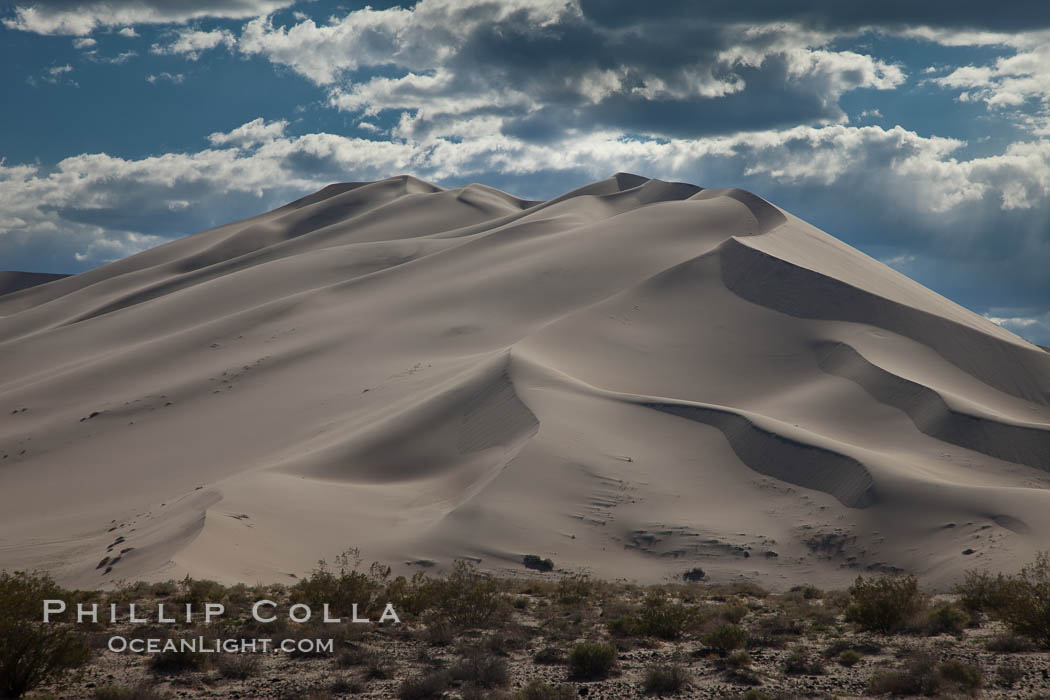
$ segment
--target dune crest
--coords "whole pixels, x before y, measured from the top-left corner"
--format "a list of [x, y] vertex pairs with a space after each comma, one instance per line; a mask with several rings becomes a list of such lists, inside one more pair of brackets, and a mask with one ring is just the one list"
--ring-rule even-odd
[[268, 213], [186, 237], [92, 271], [0, 294], [0, 568], [46, 568], [70, 586], [105, 586], [121, 580], [199, 576], [231, 581], [286, 581], [352, 545], [406, 573], [418, 562], [471, 558], [487, 569], [520, 572], [523, 554], [551, 557], [563, 569], [649, 582], [670, 579], [698, 565], [714, 580], [756, 576], [775, 589], [805, 581], [838, 586], [860, 573], [907, 570], [944, 586], [972, 566], [1009, 569], [1038, 550], [1050, 535], [1050, 354], [909, 280], [748, 191], [699, 187], [621, 173], [545, 202], [531, 202], [480, 184], [447, 190], [411, 177], [335, 184]]

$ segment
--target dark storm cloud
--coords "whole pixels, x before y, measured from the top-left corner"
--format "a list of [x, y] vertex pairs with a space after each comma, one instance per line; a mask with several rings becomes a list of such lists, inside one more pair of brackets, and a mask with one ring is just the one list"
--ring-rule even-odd
[[579, 0], [584, 15], [596, 23], [611, 27], [622, 27], [653, 23], [687, 23], [693, 18], [701, 17], [708, 21], [761, 23], [772, 22], [795, 22], [819, 29], [833, 31], [849, 31], [871, 26], [895, 28], [920, 25], [939, 28], [996, 31], [1018, 31], [1050, 27], [1050, 5], [1044, 0], [1015, 0], [1007, 2], [988, 2], [984, 0], [883, 0], [876, 2], [833, 0], [811, 0], [807, 2], [785, 2], [781, 0], [709, 0], [699, 3], [688, 0], [665, 0], [653, 3], [642, 3], [631, 0]]
[[[503, 114], [508, 134], [535, 142], [556, 139], [568, 128], [618, 128], [638, 133], [687, 137], [841, 120], [846, 118], [837, 101], [842, 92], [894, 81], [883, 74], [886, 67], [856, 53], [847, 58], [828, 51], [821, 64], [791, 66], [788, 53], [797, 61], [811, 60], [806, 43], [775, 28], [749, 34], [698, 18], [668, 26], [641, 25], [615, 31], [571, 12], [539, 27], [519, 12], [500, 19], [476, 22], [441, 67], [452, 75], [439, 95], [411, 94], [411, 86], [403, 89], [395, 109], [420, 107], [422, 115], [414, 126], [414, 135], [424, 135], [434, 123], [440, 123], [440, 108], [427, 108], [427, 97], [462, 98], [484, 93], [495, 86], [528, 95], [533, 107], [523, 111], [520, 104], [493, 104], [477, 107], [471, 114]], [[749, 53], [746, 57], [731, 53], [742, 49]]]

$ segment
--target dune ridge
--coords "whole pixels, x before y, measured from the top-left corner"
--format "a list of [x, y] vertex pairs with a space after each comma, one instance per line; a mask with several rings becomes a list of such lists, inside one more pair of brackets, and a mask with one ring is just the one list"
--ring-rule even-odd
[[284, 581], [352, 545], [403, 572], [466, 557], [491, 570], [520, 570], [524, 553], [550, 557], [564, 569], [648, 581], [671, 579], [698, 565], [714, 580], [756, 576], [775, 589], [803, 581], [838, 585], [868, 571], [913, 571], [945, 586], [973, 565], [1004, 568], [1036, 552], [1050, 534], [1050, 354], [913, 282], [748, 191], [699, 187], [622, 173], [540, 203], [477, 184], [447, 190], [409, 176], [335, 184], [267, 213], [180, 239], [88, 272], [0, 295], [0, 568], [45, 567], [67, 585], [112, 585], [120, 579], [204, 576], [227, 581]]

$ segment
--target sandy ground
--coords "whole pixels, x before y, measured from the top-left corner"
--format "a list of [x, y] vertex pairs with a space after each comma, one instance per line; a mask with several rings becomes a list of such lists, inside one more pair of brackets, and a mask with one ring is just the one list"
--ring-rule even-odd
[[231, 582], [284, 581], [352, 545], [403, 572], [466, 557], [493, 571], [516, 567], [524, 553], [551, 557], [561, 569], [649, 582], [672, 579], [700, 564], [714, 581], [748, 577], [779, 590], [801, 581], [840, 586], [862, 572], [908, 570], [941, 587], [972, 567], [1011, 570], [1047, 543], [1050, 530], [1050, 354], [939, 296], [754, 195], [620, 174], [546, 202], [525, 201], [479, 184], [447, 191], [410, 177], [335, 185], [269, 213], [190, 236], [86, 273], [0, 296], [0, 568], [45, 568], [67, 585], [106, 587], [120, 580], [202, 577]]

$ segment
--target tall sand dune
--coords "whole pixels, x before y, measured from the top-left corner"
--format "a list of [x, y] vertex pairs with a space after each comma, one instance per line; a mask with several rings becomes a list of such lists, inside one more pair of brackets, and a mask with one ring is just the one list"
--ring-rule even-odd
[[0, 568], [46, 568], [65, 584], [98, 587], [125, 580], [206, 577], [229, 581], [287, 581], [351, 546], [404, 572], [467, 557], [489, 570], [521, 572], [525, 553], [549, 557], [562, 569], [647, 582], [673, 579], [699, 565], [712, 580], [754, 577], [777, 589], [805, 581], [838, 586], [861, 573], [911, 571], [946, 586], [970, 568], [1013, 569], [1050, 542], [1050, 354], [921, 286], [749, 192], [617, 175], [545, 202], [526, 201], [480, 184], [446, 190], [411, 177], [334, 185], [266, 214], [190, 236], [91, 271], [21, 289], [5, 276], [0, 317]]

